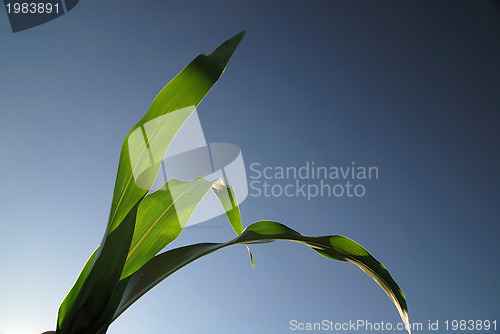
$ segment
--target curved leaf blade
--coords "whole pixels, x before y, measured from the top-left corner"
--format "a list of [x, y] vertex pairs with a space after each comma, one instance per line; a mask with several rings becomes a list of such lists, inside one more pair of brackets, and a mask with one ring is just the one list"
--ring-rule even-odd
[[209, 254], [228, 245], [221, 243], [201, 243], [173, 249], [156, 256], [145, 264], [144, 266], [131, 276], [127, 285], [120, 303], [116, 310], [111, 321], [113, 321], [144, 294], [158, 284], [164, 279], [183, 267], [201, 257]]
[[176, 271], [194, 261], [219, 249], [236, 244], [265, 243], [277, 240], [287, 240], [302, 243], [324, 256], [331, 259], [353, 263], [359, 267], [378, 284], [389, 296], [397, 308], [401, 317], [405, 324], [409, 324], [406, 300], [401, 290], [386, 268], [371, 255], [365, 248], [353, 241], [343, 236], [310, 237], [299, 233], [279, 223], [270, 221], [261, 221], [248, 226], [237, 238], [226, 243], [208, 243], [196, 244], [171, 250], [158, 255], [149, 261], [131, 277], [125, 289], [120, 303], [111, 321], [113, 321], [131, 305], [149, 290]]
[[200, 202], [211, 188], [214, 182], [207, 181], [202, 178], [198, 178], [190, 182], [184, 182], [173, 179], [166, 182], [164, 186], [159, 190], [147, 195], [141, 202], [139, 206], [134, 234], [125, 266], [122, 273], [121, 278], [122, 279], [132, 274], [164, 248], [179, 236]]
[[184, 123], [222, 74], [229, 60], [245, 33], [241, 32], [226, 41], [209, 55], [199, 55], [160, 91], [145, 115], [131, 130], [125, 139], [122, 147], [108, 225], [108, 233], [114, 230], [121, 222], [128, 212], [147, 192], [151, 186], [158, 171], [161, 160], [171, 142]]
[[243, 231], [241, 215], [235, 193], [232, 187], [224, 184], [220, 178], [213, 185], [213, 190], [222, 206], [231, 225], [236, 234], [240, 235]]
[[[233, 229], [237, 235], [240, 235], [243, 231], [241, 214], [240, 211], [234, 190], [231, 186], [225, 185], [220, 179], [220, 182], [215, 182], [213, 186], [214, 193], [215, 193], [219, 201], [223, 207], [227, 217]], [[253, 255], [249, 247], [246, 245], [252, 267], [255, 268], [255, 264], [254, 260]]]
[[378, 261], [363, 247], [349, 238], [340, 235], [320, 237], [311, 237], [303, 235], [279, 223], [270, 221], [262, 221], [250, 225], [245, 231], [246, 235], [242, 234], [240, 239], [237, 243], [248, 242], [252, 243], [273, 240], [286, 240], [299, 242], [305, 244], [321, 255], [334, 260], [350, 262], [356, 265], [375, 281], [387, 294], [398, 310], [398, 312], [405, 325], [409, 325], [409, 320], [406, 299], [401, 289], [393, 279], [386, 267]]

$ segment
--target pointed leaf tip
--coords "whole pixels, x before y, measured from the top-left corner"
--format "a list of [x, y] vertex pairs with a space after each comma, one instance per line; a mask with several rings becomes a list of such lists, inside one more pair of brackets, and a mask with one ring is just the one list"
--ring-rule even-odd
[[232, 49], [231, 54], [232, 54], [241, 41], [245, 35], [246, 34], [246, 30], [244, 30], [230, 38], [224, 42], [214, 50], [212, 54], [221, 52], [222, 51], [227, 51]]

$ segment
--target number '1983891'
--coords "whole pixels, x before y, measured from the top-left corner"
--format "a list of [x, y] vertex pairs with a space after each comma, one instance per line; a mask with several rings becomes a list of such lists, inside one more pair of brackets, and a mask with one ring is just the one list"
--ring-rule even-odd
[[460, 330], [461, 331], [469, 330], [478, 331], [484, 330], [486, 331], [493, 330], [497, 330], [497, 321], [483, 320], [447, 320], [443, 322], [445, 323], [446, 330], [456, 331]]
[[59, 3], [57, 2], [53, 4], [49, 2], [45, 3], [40, 2], [40, 3], [33, 2], [29, 3], [25, 2], [24, 3], [16, 2], [11, 3], [9, 1], [6, 5], [8, 14], [44, 14], [59, 13], [60, 9]]

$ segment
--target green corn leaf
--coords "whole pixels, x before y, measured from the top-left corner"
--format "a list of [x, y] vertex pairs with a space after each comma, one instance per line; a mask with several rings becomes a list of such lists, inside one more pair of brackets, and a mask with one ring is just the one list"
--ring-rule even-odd
[[[224, 184], [221, 179], [220, 182], [216, 182], [213, 187], [214, 191], [223, 207], [227, 217], [233, 229], [237, 235], [240, 235], [243, 231], [241, 215], [235, 193], [232, 187]], [[253, 255], [249, 247], [246, 244], [246, 246], [252, 266], [255, 268], [255, 264], [254, 260]]]
[[138, 203], [129, 213], [125, 218], [122, 224], [105, 238], [98, 250], [94, 260], [92, 266], [78, 292], [70, 296], [71, 299], [67, 299], [62, 312], [64, 316], [58, 319], [58, 327], [57, 332], [63, 334], [77, 334], [84, 333], [99, 317], [106, 307], [118, 283], [127, 255], [132, 238], [134, 229], [137, 208]]
[[409, 320], [406, 299], [401, 289], [393, 279], [384, 265], [379, 262], [362, 246], [347, 237], [338, 235], [334, 236], [314, 237], [310, 237], [299, 233], [279, 223], [270, 221], [262, 221], [253, 224], [245, 230], [245, 235], [241, 235], [232, 243], [259, 243], [271, 240], [286, 240], [299, 242], [305, 244], [318, 253], [330, 259], [349, 262], [355, 264], [376, 282], [387, 294], [398, 310], [399, 314], [405, 325], [409, 325]]
[[[131, 241], [128, 236], [132, 237], [135, 223], [135, 209], [147, 193], [155, 178], [162, 160], [169, 145], [183, 124], [222, 74], [231, 56], [246, 32], [241, 32], [225, 42], [209, 55], [199, 55], [171, 81], [167, 84], [157, 96], [146, 114], [132, 129], [126, 137], [122, 146], [109, 219], [105, 236], [96, 254], [89, 259], [76, 282], [63, 302], [58, 313], [58, 333], [82, 333], [81, 329], [85, 327], [107, 304], [106, 298], [110, 298], [121, 277], [123, 265], [128, 259], [127, 270], [135, 265], [133, 259], [127, 257]], [[113, 240], [116, 244], [115, 255], [112, 259], [102, 258], [107, 252], [104, 247], [113, 234]], [[100, 269], [108, 259], [113, 266], [113, 274]], [[127, 221], [127, 226], [114, 234], [118, 227]], [[95, 305], [87, 305], [94, 297]], [[114, 239], [123, 241], [119, 243]]]
[[133, 275], [127, 283], [121, 300], [111, 320], [112, 322], [131, 305], [149, 290], [176, 271], [196, 260], [217, 250], [231, 245], [240, 244], [266, 243], [278, 240], [288, 240], [305, 244], [318, 253], [328, 258], [340, 261], [345, 261], [355, 264], [379, 284], [388, 295], [396, 306], [404, 323], [409, 324], [406, 300], [400, 288], [392, 278], [387, 269], [359, 244], [343, 236], [310, 237], [299, 233], [279, 223], [270, 221], [261, 221], [248, 226], [237, 238], [226, 243], [208, 243], [196, 244], [171, 250], [158, 255], [149, 261]]
[[199, 55], [173, 79], [169, 82], [157, 96], [146, 114], [131, 130], [125, 139], [122, 147], [108, 225], [108, 233], [114, 230], [121, 222], [131, 208], [147, 193], [154, 181], [162, 160], [169, 145], [184, 123], [218, 79], [224, 70], [232, 54], [243, 37], [245, 32], [241, 32], [220, 45], [211, 55]]
[[63, 301], [59, 309], [58, 314], [59, 324], [58, 322], [58, 327], [61, 325], [62, 321], [65, 317], [70, 307], [76, 298], [91, 268], [97, 254], [99, 246], [93, 253], [86, 263], [74, 285]]
[[202, 199], [212, 187], [214, 182], [207, 181], [200, 177], [190, 182], [184, 182], [172, 179], [167, 182], [162, 188], [146, 196], [140, 203], [137, 216], [136, 226], [125, 266], [120, 278], [124, 278], [132, 274], [164, 248], [179, 236], [191, 216]]
[[227, 185], [223, 184], [222, 180], [218, 180], [218, 182], [215, 182], [213, 186], [213, 190], [223, 207], [227, 217], [233, 229], [237, 235], [241, 234], [243, 230], [241, 216], [235, 193], [232, 187]]

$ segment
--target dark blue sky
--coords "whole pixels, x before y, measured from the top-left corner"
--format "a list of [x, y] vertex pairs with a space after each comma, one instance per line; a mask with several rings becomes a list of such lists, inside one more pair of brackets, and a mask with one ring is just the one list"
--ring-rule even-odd
[[[23, 32], [11, 34], [5, 11], [0, 10], [0, 169], [2, 176], [0, 222], [2, 241], [0, 245], [0, 334], [34, 333], [54, 328], [58, 307], [90, 253], [100, 241], [107, 219], [121, 143], [130, 128], [141, 118], [160, 89], [199, 53], [208, 53], [227, 38], [246, 28], [246, 35], [220, 80], [197, 109], [208, 141], [234, 143], [241, 148], [249, 176], [252, 162], [271, 167], [299, 167], [312, 161], [321, 166], [378, 166], [379, 179], [360, 182], [367, 188], [363, 198], [248, 197], [241, 207], [245, 226], [259, 219], [274, 219], [308, 235], [345, 234], [363, 245], [389, 269], [409, 300], [410, 321], [426, 324], [430, 321], [485, 319], [499, 321], [499, 254], [500, 86], [500, 5], [492, 1], [185, 1], [180, 4], [155, 1], [81, 1], [71, 12], [51, 22]], [[226, 249], [180, 271], [153, 290], [110, 327], [109, 333], [291, 333], [289, 321], [347, 321], [399, 322], [396, 309], [375, 283], [354, 266], [321, 258], [303, 246], [287, 243], [252, 246], [257, 268], [252, 270], [244, 248]], [[200, 241], [224, 241], [234, 237], [223, 216], [184, 231], [176, 245]], [[283, 186], [289, 181], [269, 180]]]

